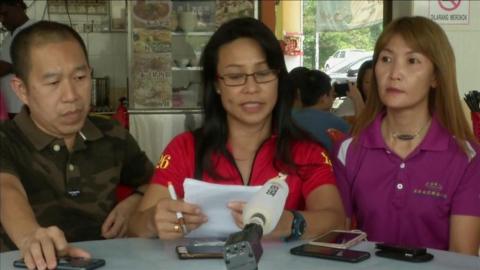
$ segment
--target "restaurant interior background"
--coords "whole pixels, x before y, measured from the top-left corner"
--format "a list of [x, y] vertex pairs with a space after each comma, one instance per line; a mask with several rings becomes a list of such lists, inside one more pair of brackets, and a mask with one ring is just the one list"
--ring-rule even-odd
[[[312, 0], [259, 1], [253, 0], [171, 1], [77, 0], [24, 0], [28, 7], [27, 13], [30, 18], [52, 20], [69, 24], [78, 31], [86, 43], [95, 82], [93, 100], [98, 111], [108, 115], [118, 106], [118, 99], [123, 96], [129, 99], [130, 131], [154, 163], [169, 140], [179, 132], [197, 127], [201, 120], [200, 98], [201, 92], [199, 77], [201, 70], [198, 63], [202, 48], [218, 25], [231, 18], [242, 16], [252, 16], [260, 19], [272, 29], [284, 46], [288, 69], [302, 65], [311, 68], [324, 69], [326, 60], [340, 49], [362, 49], [367, 52], [372, 51], [374, 43], [384, 24], [398, 17], [408, 15], [432, 16], [432, 7], [442, 0], [393, 0], [316, 1]], [[479, 68], [480, 58], [478, 51], [480, 40], [480, 1], [464, 0], [462, 5], [467, 5], [466, 19], [459, 23], [440, 23], [446, 32], [455, 51], [458, 82], [461, 96], [471, 90], [480, 90], [476, 72]], [[0, 34], [0, 42], [5, 33]]]

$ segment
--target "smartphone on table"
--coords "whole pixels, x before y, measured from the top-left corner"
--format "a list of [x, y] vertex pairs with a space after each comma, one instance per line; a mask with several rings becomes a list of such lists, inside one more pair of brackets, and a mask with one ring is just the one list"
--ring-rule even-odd
[[355, 263], [363, 261], [370, 257], [370, 253], [365, 251], [361, 251], [345, 249], [340, 249], [315, 245], [308, 244], [304, 244], [291, 249], [290, 252], [291, 254], [295, 255], [320, 258], [325, 259], [341, 261]]
[[[98, 268], [105, 265], [105, 259], [91, 258], [69, 257], [62, 257], [58, 259], [57, 266], [56, 270], [89, 270]], [[27, 268], [27, 267], [23, 259], [13, 261], [13, 267], [23, 268]]]
[[345, 230], [333, 230], [324, 234], [309, 242], [309, 244], [313, 245], [329, 247], [341, 249], [346, 249], [351, 247], [355, 245], [361, 241], [366, 239], [367, 235], [364, 231], [354, 230], [349, 231]]
[[399, 260], [414, 262], [426, 262], [432, 260], [434, 256], [431, 254], [427, 253], [426, 248], [420, 247], [416, 247], [400, 245], [384, 243], [376, 243], [376, 249], [378, 249], [375, 254], [378, 256], [383, 257]]
[[191, 244], [189, 245], [185, 245], [177, 246], [176, 251], [179, 259], [223, 259], [223, 253], [224, 245], [197, 245]]

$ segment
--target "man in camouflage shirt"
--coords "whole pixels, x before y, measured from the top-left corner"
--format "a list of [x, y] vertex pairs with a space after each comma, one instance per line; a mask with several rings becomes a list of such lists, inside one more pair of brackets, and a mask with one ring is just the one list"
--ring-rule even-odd
[[18, 246], [29, 269], [55, 269], [57, 255], [90, 256], [87, 252], [68, 245], [66, 241], [76, 241], [120, 237], [125, 235], [129, 217], [135, 209], [141, 197], [134, 194], [117, 204], [115, 194], [116, 187], [120, 183], [141, 191], [145, 189], [154, 168], [128, 131], [109, 120], [96, 117], [88, 117], [91, 92], [91, 72], [84, 43], [79, 35], [70, 27], [58, 23], [42, 21], [31, 26], [19, 33], [13, 42], [11, 52], [15, 77], [11, 80], [12, 88], [26, 105], [16, 119], [0, 124], [0, 219], [2, 226], [0, 230], [0, 243], [2, 251]]

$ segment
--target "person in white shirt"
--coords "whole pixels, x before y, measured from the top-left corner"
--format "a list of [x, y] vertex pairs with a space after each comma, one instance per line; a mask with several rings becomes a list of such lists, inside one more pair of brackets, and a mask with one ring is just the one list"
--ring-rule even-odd
[[10, 81], [13, 76], [10, 53], [10, 49], [11, 43], [16, 34], [22, 30], [35, 22], [35, 20], [29, 19], [26, 13], [26, 6], [23, 0], [2, 0], [0, 3], [0, 21], [3, 27], [7, 29], [9, 33], [7, 34], [2, 43], [0, 54], [0, 87], [2, 95], [5, 99], [8, 113], [15, 114], [19, 112], [23, 104], [15, 94], [10, 85]]

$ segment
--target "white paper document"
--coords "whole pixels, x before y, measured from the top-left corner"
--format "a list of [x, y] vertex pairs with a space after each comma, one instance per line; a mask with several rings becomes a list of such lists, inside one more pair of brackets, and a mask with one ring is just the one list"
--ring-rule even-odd
[[187, 238], [204, 237], [227, 237], [232, 233], [240, 230], [235, 223], [231, 214], [231, 210], [226, 205], [232, 201], [241, 201], [248, 202], [258, 190], [260, 190], [261, 186], [246, 186], [234, 185], [214, 184], [188, 178], [184, 182], [184, 198], [185, 202], [195, 204], [199, 206], [204, 214], [208, 217], [208, 221], [195, 230], [186, 235]]

